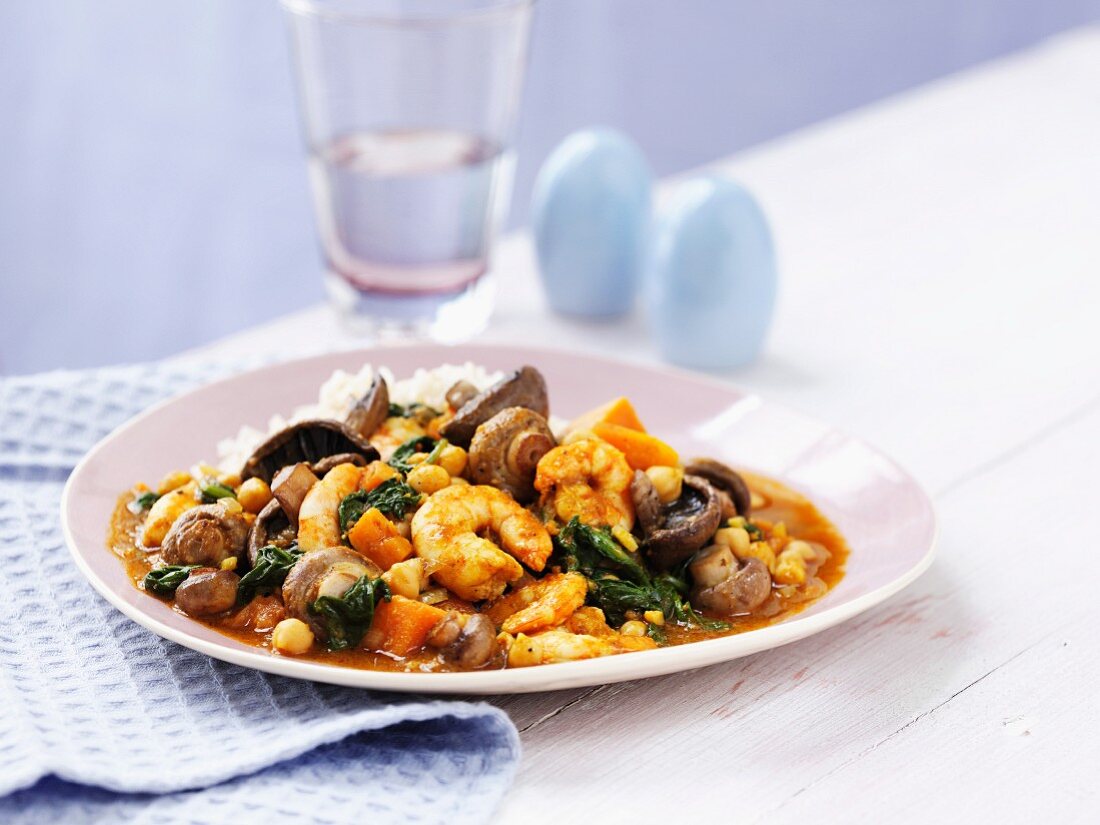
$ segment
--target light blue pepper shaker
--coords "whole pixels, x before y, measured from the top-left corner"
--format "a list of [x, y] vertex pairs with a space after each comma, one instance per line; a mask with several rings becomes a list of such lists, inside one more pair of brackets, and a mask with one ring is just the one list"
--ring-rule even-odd
[[746, 365], [758, 356], [773, 314], [777, 285], [776, 258], [767, 219], [751, 192], [729, 180], [710, 176], [695, 178], [680, 184], [671, 202], [656, 223], [647, 270], [647, 301], [651, 325], [662, 356], [677, 365], [704, 369], [725, 369]]
[[558, 312], [573, 315], [604, 317], [622, 314], [632, 309], [639, 286], [650, 212], [652, 173], [640, 149], [626, 136], [606, 128], [578, 131], [564, 140], [544, 163], [536, 182], [533, 200], [533, 229], [542, 282], [551, 307]]

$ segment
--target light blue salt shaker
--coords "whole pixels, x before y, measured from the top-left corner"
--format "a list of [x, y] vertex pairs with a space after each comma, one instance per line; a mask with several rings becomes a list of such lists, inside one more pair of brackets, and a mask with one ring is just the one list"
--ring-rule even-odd
[[650, 210], [653, 175], [640, 149], [627, 137], [610, 129], [591, 129], [574, 133], [564, 140], [545, 162], [538, 175], [533, 196], [533, 228], [540, 273], [547, 298], [554, 311], [572, 315], [604, 317], [622, 314], [632, 309], [639, 288]]
[[654, 336], [664, 358], [680, 366], [705, 369], [725, 369], [746, 365], [758, 356], [773, 314], [777, 288], [776, 258], [767, 218], [751, 193], [733, 181], [710, 176], [691, 179], [679, 185], [668, 207], [656, 222], [647, 269], [647, 303]]

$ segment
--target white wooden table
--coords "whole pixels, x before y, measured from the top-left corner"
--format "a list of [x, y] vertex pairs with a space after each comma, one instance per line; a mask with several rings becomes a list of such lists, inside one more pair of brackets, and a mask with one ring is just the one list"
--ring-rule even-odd
[[[765, 358], [731, 379], [861, 434], [899, 458], [933, 493], [941, 522], [940, 554], [931, 571], [905, 593], [855, 621], [788, 647], [701, 671], [621, 685], [498, 700], [521, 729], [525, 752], [517, 780], [499, 815], [500, 822], [677, 822], [705, 812], [708, 821], [964, 821], [1100, 821], [1100, 712], [1098, 708], [1100, 507], [1100, 29], [1077, 31], [1024, 54], [937, 83], [715, 165], [757, 191], [775, 225], [783, 283], [778, 315]], [[535, 279], [528, 237], [519, 234], [502, 244], [502, 304], [486, 340], [531, 342], [654, 360], [640, 316], [607, 325], [563, 320], [547, 314]], [[315, 308], [214, 345], [214, 352], [266, 351], [305, 339], [310, 349], [355, 345], [334, 328], [327, 310]]]

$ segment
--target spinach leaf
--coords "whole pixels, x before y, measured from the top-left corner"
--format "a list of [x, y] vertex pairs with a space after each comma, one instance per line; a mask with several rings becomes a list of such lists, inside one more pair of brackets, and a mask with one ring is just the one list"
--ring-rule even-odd
[[164, 596], [173, 596], [176, 590], [188, 577], [192, 570], [200, 565], [165, 565], [152, 570], [143, 578], [142, 583], [145, 590]]
[[132, 501], [127, 504], [129, 511], [135, 515], [139, 515], [150, 508], [158, 500], [160, 496], [156, 493], [152, 491], [147, 491], [135, 497]]
[[240, 579], [237, 599], [239, 604], [244, 604], [250, 601], [258, 594], [268, 594], [281, 587], [293, 565], [303, 554], [295, 542], [286, 548], [281, 548], [273, 544], [269, 544], [260, 549], [251, 570]]
[[406, 460], [414, 453], [431, 451], [437, 442], [429, 436], [420, 436], [408, 440], [396, 449], [388, 461], [391, 467], [405, 474], [409, 473], [414, 466]]
[[213, 479], [207, 479], [200, 489], [203, 503], [213, 503], [220, 499], [227, 498], [236, 498], [236, 494], [233, 489]]
[[402, 519], [409, 508], [416, 506], [420, 499], [420, 494], [407, 484], [397, 478], [390, 478], [371, 491], [358, 490], [345, 497], [337, 508], [342, 535], [346, 538], [347, 533], [368, 509], [378, 508], [383, 514]]
[[388, 409], [387, 417], [398, 417], [415, 420], [424, 425], [440, 415], [440, 411], [421, 403], [415, 403], [405, 406], [391, 402]]
[[356, 646], [370, 627], [373, 620], [375, 608], [380, 601], [390, 599], [389, 589], [381, 578], [373, 579], [362, 575], [342, 597], [322, 596], [307, 606], [311, 614], [319, 617], [324, 628], [329, 650], [340, 650]]
[[613, 537], [609, 528], [597, 528], [583, 524], [575, 515], [559, 533], [556, 540], [563, 555], [564, 564], [568, 570], [578, 570], [590, 578], [600, 569], [611, 569], [626, 576], [638, 584], [648, 584], [650, 579], [648, 572], [637, 557], [623, 548]]
[[751, 539], [755, 541], [763, 539], [763, 533], [761, 529], [746, 518], [744, 528], [749, 534]]

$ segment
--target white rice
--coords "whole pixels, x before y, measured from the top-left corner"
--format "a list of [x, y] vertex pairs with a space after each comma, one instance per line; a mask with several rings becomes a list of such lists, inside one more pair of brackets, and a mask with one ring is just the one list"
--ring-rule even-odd
[[[366, 393], [375, 375], [375, 368], [370, 364], [365, 364], [356, 374], [337, 370], [321, 386], [317, 403], [296, 408], [287, 418], [276, 414], [270, 419], [266, 432], [253, 427], [242, 427], [235, 437], [223, 439], [217, 446], [219, 469], [225, 472], [237, 472], [259, 444], [270, 435], [298, 421], [313, 418], [344, 420], [356, 401]], [[430, 369], [419, 369], [409, 378], [395, 380], [391, 371], [386, 366], [379, 366], [378, 371], [387, 381], [391, 402], [402, 405], [421, 403], [439, 409], [445, 408], [445, 392], [459, 380], [467, 380], [481, 391], [504, 377], [502, 372], [491, 372], [482, 366], [468, 362], [461, 365], [446, 364]]]

